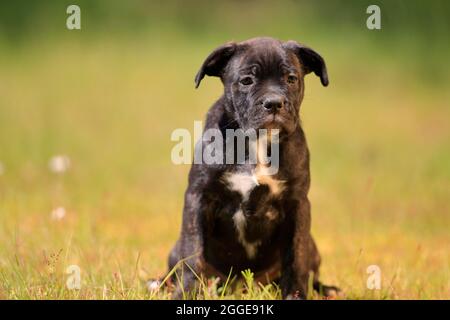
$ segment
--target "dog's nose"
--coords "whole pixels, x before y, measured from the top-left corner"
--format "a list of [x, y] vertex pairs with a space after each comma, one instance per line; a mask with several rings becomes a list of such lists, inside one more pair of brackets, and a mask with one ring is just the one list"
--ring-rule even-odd
[[276, 96], [273, 96], [266, 98], [263, 103], [263, 107], [268, 111], [272, 112], [276, 112], [283, 108], [284, 104], [284, 100], [282, 97]]

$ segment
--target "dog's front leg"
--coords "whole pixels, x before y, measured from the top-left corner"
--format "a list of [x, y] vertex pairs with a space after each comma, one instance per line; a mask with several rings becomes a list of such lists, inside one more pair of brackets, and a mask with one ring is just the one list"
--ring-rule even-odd
[[299, 200], [298, 200], [293, 211], [293, 230], [289, 248], [286, 253], [283, 259], [283, 268], [280, 283], [282, 291], [282, 295], [284, 299], [306, 299], [308, 294], [308, 284], [311, 268], [310, 269], [311, 259], [309, 246], [310, 236], [310, 203], [306, 196]]
[[203, 247], [203, 234], [201, 226], [201, 203], [199, 194], [188, 190], [185, 196], [185, 206], [183, 212], [182, 228], [179, 240], [170, 254], [169, 263], [169, 269], [176, 268], [172, 278], [175, 283], [176, 288], [172, 295], [172, 299], [180, 299], [184, 297], [190, 297], [196, 287], [198, 277], [202, 275]]

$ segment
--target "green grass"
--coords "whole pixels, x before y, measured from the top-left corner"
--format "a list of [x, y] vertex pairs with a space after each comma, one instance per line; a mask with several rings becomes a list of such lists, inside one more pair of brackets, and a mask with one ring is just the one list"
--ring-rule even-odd
[[[97, 41], [33, 43], [14, 51], [4, 51], [0, 60], [0, 159], [6, 170], [0, 177], [0, 299], [134, 299], [169, 298], [166, 291], [153, 295], [146, 290], [145, 279], [163, 275], [166, 270], [166, 258], [179, 233], [183, 198], [189, 167], [172, 165], [170, 158], [172, 129], [183, 127], [192, 130], [194, 120], [202, 119], [208, 107], [221, 93], [220, 81], [206, 78], [199, 90], [194, 90], [193, 78], [200, 64], [215, 42], [193, 45], [188, 42], [167, 41], [163, 47], [155, 47], [144, 41], [110, 41], [106, 38]], [[341, 286], [347, 299], [446, 299], [450, 298], [450, 269], [449, 242], [450, 208], [448, 200], [450, 185], [450, 115], [448, 91], [423, 84], [417, 74], [398, 68], [387, 57], [372, 55], [355, 58], [342, 48], [325, 47], [331, 82], [330, 88], [322, 88], [317, 78], [308, 75], [306, 93], [301, 113], [311, 152], [312, 185], [310, 195], [312, 204], [313, 232], [323, 258], [321, 271], [323, 282]], [[212, 282], [205, 282], [198, 298], [256, 299], [280, 297], [276, 287], [263, 287], [246, 281], [234, 290], [216, 291]], [[65, 175], [55, 175], [48, 170], [48, 160], [55, 154], [68, 154], [73, 164]], [[374, 292], [366, 288], [366, 268], [373, 264], [380, 266], [382, 273], [382, 290]], [[82, 283], [81, 290], [67, 290], [65, 269], [72, 264], [80, 265]], [[51, 219], [51, 211], [60, 205], [67, 209], [66, 217], [58, 221]]]

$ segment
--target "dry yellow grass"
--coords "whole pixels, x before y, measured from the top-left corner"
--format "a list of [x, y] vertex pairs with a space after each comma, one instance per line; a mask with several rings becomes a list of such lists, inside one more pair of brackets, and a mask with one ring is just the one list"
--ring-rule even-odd
[[[142, 279], [164, 274], [166, 266], [166, 257], [179, 232], [183, 194], [187, 180], [188, 166], [174, 166], [170, 160], [170, 133], [177, 127], [192, 129], [194, 120], [201, 120], [208, 107], [220, 95], [221, 87], [217, 80], [208, 79], [198, 91], [193, 89], [193, 77], [209, 46], [202, 48], [181, 44], [173, 47], [157, 48], [131, 41], [122, 45], [105, 40], [76, 45], [65, 42], [55, 44], [33, 44], [0, 63], [0, 159], [6, 170], [0, 177], [0, 298], [15, 299], [79, 298], [84, 299], [150, 299]], [[450, 295], [449, 225], [450, 141], [448, 94], [423, 86], [414, 77], [401, 81], [403, 75], [374, 66], [370, 73], [351, 71], [345, 68], [345, 59], [342, 55], [328, 60], [331, 85], [324, 90], [315, 77], [309, 76], [302, 114], [312, 156], [312, 186], [310, 195], [313, 211], [313, 232], [323, 257], [322, 274], [324, 282], [339, 285], [349, 299], [448, 299]], [[48, 158], [61, 153], [71, 157], [72, 168], [61, 177], [48, 171]], [[373, 291], [366, 289], [366, 268], [373, 264], [380, 266], [382, 273], [382, 290]], [[81, 266], [82, 290], [71, 291], [66, 288], [66, 267], [73, 264]], [[227, 298], [261, 298], [276, 297], [276, 291], [264, 296], [264, 290], [256, 290], [251, 296], [239, 292]], [[66, 216], [58, 221], [51, 218], [51, 211], [58, 206], [66, 207]], [[363, 65], [354, 60], [354, 71]], [[164, 292], [152, 298], [168, 298]]]

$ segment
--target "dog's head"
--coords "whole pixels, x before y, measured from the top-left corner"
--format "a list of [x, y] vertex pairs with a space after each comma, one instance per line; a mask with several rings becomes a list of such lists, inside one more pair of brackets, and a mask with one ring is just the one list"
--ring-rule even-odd
[[195, 83], [197, 88], [205, 75], [220, 77], [225, 87], [225, 97], [228, 107], [232, 110], [227, 110], [235, 115], [236, 120], [241, 128], [246, 129], [274, 128], [291, 132], [295, 129], [299, 122], [299, 110], [304, 91], [304, 76], [312, 71], [319, 77], [324, 86], [328, 86], [328, 77], [325, 63], [322, 57], [315, 51], [294, 41], [283, 42], [272, 38], [256, 38], [238, 43], [228, 43], [216, 49], [207, 57], [196, 76]]

